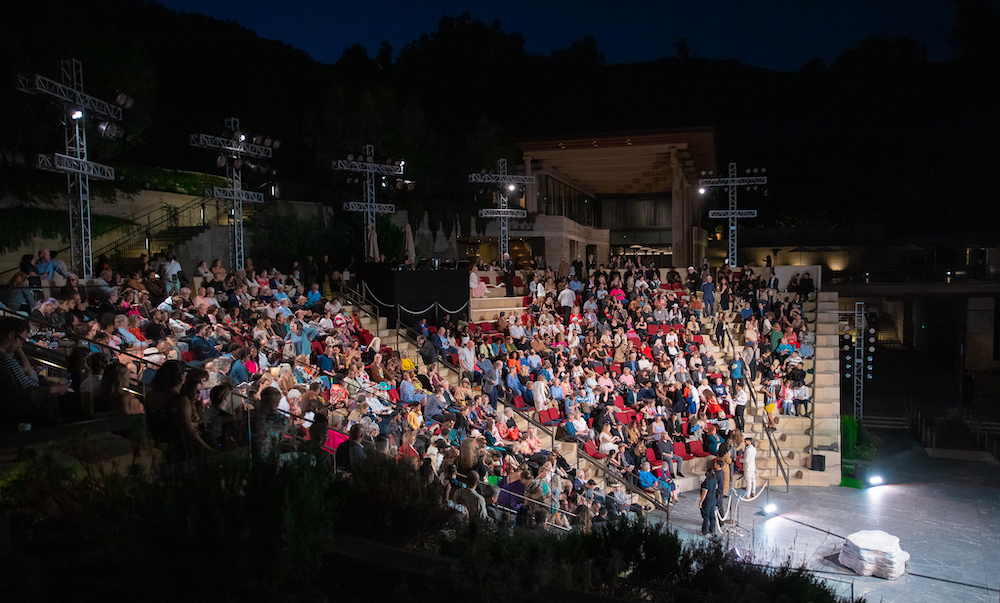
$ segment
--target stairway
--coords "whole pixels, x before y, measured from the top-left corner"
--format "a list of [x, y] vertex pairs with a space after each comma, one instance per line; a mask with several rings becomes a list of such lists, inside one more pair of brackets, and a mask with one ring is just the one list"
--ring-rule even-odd
[[[806, 360], [803, 367], [815, 379], [811, 385], [816, 415], [816, 432], [814, 438], [816, 447], [836, 444], [838, 451], [816, 451], [826, 457], [826, 471], [813, 471], [809, 447], [811, 423], [810, 418], [779, 415], [773, 435], [777, 442], [778, 450], [789, 474], [789, 486], [819, 486], [840, 485], [840, 402], [837, 321], [837, 293], [819, 293], [817, 302], [805, 302], [803, 309], [807, 315], [814, 312], [817, 320], [810, 325], [814, 329], [816, 356]], [[761, 402], [756, 406], [747, 405], [745, 435], [754, 438], [758, 453], [758, 479], [765, 479], [774, 487], [784, 481], [763, 428], [766, 420]], [[730, 323], [736, 345], [735, 349], [723, 349], [714, 339], [714, 325], [711, 320], [703, 320], [703, 333], [707, 333], [710, 347], [720, 366], [720, 372], [728, 376], [728, 363], [745, 349], [736, 336], [741, 330], [736, 323]]]

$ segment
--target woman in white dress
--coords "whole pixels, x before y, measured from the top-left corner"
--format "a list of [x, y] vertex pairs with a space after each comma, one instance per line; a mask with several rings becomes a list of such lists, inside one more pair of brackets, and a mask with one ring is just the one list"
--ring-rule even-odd
[[487, 285], [481, 281], [474, 266], [470, 273], [469, 282], [469, 286], [471, 290], [472, 297], [477, 298], [481, 298], [485, 296], [487, 292]]

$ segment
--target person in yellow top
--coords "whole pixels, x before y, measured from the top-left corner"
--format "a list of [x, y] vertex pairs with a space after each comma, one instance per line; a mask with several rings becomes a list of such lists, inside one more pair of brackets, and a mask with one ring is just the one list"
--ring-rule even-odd
[[412, 360], [408, 356], [408, 351], [401, 351], [401, 367], [402, 371], [410, 371], [415, 370], [415, 366]]
[[423, 425], [424, 419], [421, 412], [421, 407], [419, 403], [414, 403], [410, 405], [410, 410], [406, 416], [407, 423], [412, 430], [419, 430]]

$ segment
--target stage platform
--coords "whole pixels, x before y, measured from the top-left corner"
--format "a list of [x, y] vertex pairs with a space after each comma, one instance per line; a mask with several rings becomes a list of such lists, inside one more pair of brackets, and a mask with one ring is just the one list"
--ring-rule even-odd
[[[781, 486], [740, 508], [740, 526], [745, 532], [721, 536], [728, 548], [738, 548], [743, 559], [750, 559], [755, 563], [779, 565], [789, 558], [793, 565], [805, 564], [844, 596], [864, 597], [869, 601], [924, 603], [996, 602], [1000, 597], [1000, 466], [930, 458], [908, 433], [897, 430], [877, 431], [884, 441], [884, 457], [872, 466], [887, 480], [885, 485], [859, 490], [843, 487], [793, 487], [788, 495]], [[836, 561], [845, 536], [863, 529], [880, 529], [900, 538], [901, 548], [912, 554], [906, 574], [896, 581], [858, 576]], [[680, 494], [681, 502], [671, 509], [670, 524], [686, 540], [702, 539], [697, 489]], [[776, 514], [765, 516], [759, 511], [769, 502], [777, 506]], [[663, 520], [662, 512], [650, 515]]]

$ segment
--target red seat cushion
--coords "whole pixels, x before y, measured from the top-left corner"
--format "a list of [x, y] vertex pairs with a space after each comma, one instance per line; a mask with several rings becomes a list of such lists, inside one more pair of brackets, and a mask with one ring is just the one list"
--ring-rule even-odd
[[712, 455], [704, 450], [701, 440], [694, 440], [689, 442], [690, 450], [692, 456], [704, 458]]
[[607, 455], [600, 452], [597, 448], [592, 442], [589, 441], [585, 443], [585, 450], [586, 454], [598, 460], [606, 458]]
[[605, 367], [601, 365], [597, 365], [599, 366], [594, 367], [594, 371], [599, 375], [603, 375], [605, 371]]
[[662, 465], [662, 461], [656, 459], [655, 454], [652, 448], [646, 448], [646, 460], [650, 463], [651, 467], [656, 468], [660, 467]]
[[674, 453], [679, 456], [684, 460], [689, 460], [695, 458], [690, 454], [688, 453], [685, 447], [683, 442], [674, 442]]

